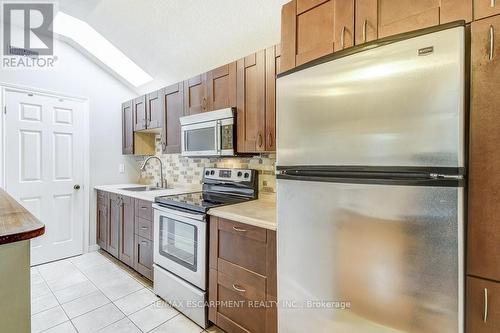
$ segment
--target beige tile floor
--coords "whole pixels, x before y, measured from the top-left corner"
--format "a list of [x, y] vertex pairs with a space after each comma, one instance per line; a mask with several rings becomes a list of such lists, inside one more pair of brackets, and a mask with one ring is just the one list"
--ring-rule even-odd
[[110, 333], [114, 332], [125, 333], [145, 332], [164, 333], [179, 333], [222, 332], [213, 326], [205, 331], [152, 293], [152, 283], [104, 252], [92, 252], [87, 254], [34, 267], [31, 270], [32, 333], [45, 332], [49, 333], [94, 332]]

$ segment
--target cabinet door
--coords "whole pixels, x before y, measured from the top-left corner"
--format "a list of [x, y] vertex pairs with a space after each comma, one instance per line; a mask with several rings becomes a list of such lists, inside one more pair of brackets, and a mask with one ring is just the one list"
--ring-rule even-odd
[[334, 51], [341, 50], [354, 45], [354, 0], [334, 0]]
[[378, 36], [379, 38], [400, 33], [411, 31], [432, 26], [438, 25], [440, 12], [439, 6], [441, 0], [378, 0]]
[[500, 1], [498, 0], [474, 0], [474, 20], [476, 20], [490, 16], [500, 14]]
[[467, 333], [489, 333], [500, 332], [500, 283], [498, 283], [471, 277], [467, 277], [467, 284], [466, 311], [466, 329]]
[[208, 109], [209, 111], [232, 107], [236, 107], [236, 62], [232, 62], [232, 63], [222, 66], [207, 73], [208, 104]]
[[181, 136], [180, 117], [184, 116], [184, 87], [182, 82], [164, 88], [163, 92], [163, 96], [165, 108], [165, 121], [163, 125], [162, 140], [162, 149], [163, 153], [181, 153]]
[[107, 252], [114, 256], [118, 258], [119, 252], [119, 234], [121, 215], [121, 201], [119, 196], [113, 193], [109, 193], [108, 197], [109, 207], [109, 221], [107, 233]]
[[356, 0], [355, 7], [355, 44], [357, 45], [374, 40], [378, 38], [378, 12], [377, 0]]
[[296, 0], [293, 0], [283, 5], [281, 12], [281, 54], [282, 54], [280, 66], [278, 73], [284, 72], [291, 69], [295, 67], [296, 63]]
[[265, 150], [265, 140], [264, 138], [265, 124], [265, 52], [266, 51], [262, 50], [237, 61], [237, 151], [241, 153], [260, 152]]
[[206, 80], [206, 74], [202, 74], [192, 78], [188, 80], [184, 81], [184, 99], [185, 115], [190, 115], [207, 111], [208, 109], [207, 93]]
[[276, 126], [276, 76], [279, 70], [281, 54], [280, 45], [277, 45], [266, 49], [266, 100], [265, 123], [265, 151], [276, 151], [276, 136], [275, 132]]
[[119, 259], [124, 263], [130, 266], [134, 266], [134, 248], [135, 218], [135, 209], [134, 211], [135, 203], [133, 198], [122, 196], [121, 199], [121, 213], [119, 239]]
[[144, 95], [133, 100], [133, 111], [134, 127], [134, 131], [136, 131], [146, 129], [146, 96]]
[[442, 24], [459, 20], [464, 20], [468, 23], [472, 21], [472, 6], [473, 8], [472, 0], [441, 0], [440, 11], [440, 24]]
[[153, 242], [145, 238], [135, 235], [135, 246], [134, 265], [134, 269], [152, 281], [153, 275]]
[[164, 106], [162, 96], [162, 90], [159, 90], [152, 93], [146, 94], [146, 128], [151, 129], [157, 128], [161, 128], [163, 122]]
[[108, 220], [108, 210], [106, 194], [104, 193], [98, 193], [97, 206], [96, 230], [96, 240], [101, 249], [107, 250], [107, 242]]
[[133, 107], [133, 101], [129, 101], [122, 104], [122, 154], [126, 155], [134, 153], [134, 130]]
[[500, 163], [500, 155], [497, 150], [500, 145], [500, 115], [498, 111], [500, 106], [500, 51], [500, 15], [482, 20], [473, 22], [471, 26], [471, 58], [472, 66], [469, 158], [468, 227], [468, 274], [500, 281], [500, 224], [497, 219], [500, 214], [500, 175], [497, 168]]

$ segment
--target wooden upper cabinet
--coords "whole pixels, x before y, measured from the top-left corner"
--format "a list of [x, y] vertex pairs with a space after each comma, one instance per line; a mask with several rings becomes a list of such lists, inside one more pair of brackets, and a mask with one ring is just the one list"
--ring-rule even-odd
[[163, 96], [165, 112], [162, 136], [162, 149], [163, 153], [181, 153], [181, 136], [180, 117], [184, 116], [184, 86], [182, 82], [167, 87], [163, 89]]
[[146, 95], [137, 98], [133, 100], [133, 111], [134, 127], [134, 131], [142, 130], [146, 129]]
[[471, 64], [472, 68], [471, 89], [469, 160], [468, 221], [468, 274], [500, 281], [500, 224], [498, 218], [500, 214], [500, 175], [497, 168], [500, 163], [500, 155], [497, 150], [500, 145], [500, 115], [498, 111], [500, 103], [500, 83], [498, 79], [500, 75], [500, 16], [496, 16], [471, 23]]
[[378, 0], [378, 34], [379, 38], [428, 27], [436, 25], [439, 25], [440, 7], [440, 0]]
[[122, 154], [126, 155], [134, 153], [134, 126], [133, 105], [133, 101], [129, 101], [122, 104]]
[[[442, 24], [459, 20], [464, 20], [468, 23], [472, 21], [472, 16], [473, 0], [441, 0], [440, 13], [440, 24]], [[480, 1], [487, 2], [482, 0]], [[497, 7], [500, 9], [500, 6]]]
[[476, 20], [490, 16], [500, 14], [500, 0], [474, 0], [474, 20]]
[[184, 99], [185, 115], [190, 115], [208, 111], [207, 85], [206, 82], [206, 74], [201, 74], [185, 81], [184, 82]]
[[466, 310], [466, 333], [495, 333], [500, 332], [500, 283], [498, 283], [471, 277], [467, 277]]
[[208, 103], [207, 107], [209, 111], [232, 107], [236, 107], [236, 62], [232, 62], [232, 63], [222, 66], [208, 72], [207, 77]]
[[285, 71], [338, 50], [354, 45], [354, 0], [293, 0], [282, 7], [281, 44], [282, 62], [280, 71]]
[[153, 92], [146, 95], [146, 128], [148, 129], [161, 128], [163, 120], [164, 108], [162, 97], [162, 89], [157, 91]]
[[378, 5], [377, 7], [378, 0], [356, 0], [355, 5], [355, 44], [358, 45], [367, 42], [375, 40], [378, 38]]
[[266, 58], [266, 98], [265, 121], [265, 151], [276, 151], [276, 77], [280, 67], [281, 53], [280, 45], [275, 45], [277, 46], [270, 47], [265, 50]]
[[262, 50], [237, 61], [237, 151], [241, 153], [261, 152], [265, 150], [265, 109], [266, 105], [265, 96], [265, 51]]

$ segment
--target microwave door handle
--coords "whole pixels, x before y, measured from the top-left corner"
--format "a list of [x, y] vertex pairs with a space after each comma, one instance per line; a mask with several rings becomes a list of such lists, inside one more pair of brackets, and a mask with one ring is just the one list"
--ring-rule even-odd
[[216, 125], [216, 136], [215, 134], [216, 140], [216, 146], [217, 154], [220, 155], [221, 153], [221, 121], [219, 120], [217, 120]]

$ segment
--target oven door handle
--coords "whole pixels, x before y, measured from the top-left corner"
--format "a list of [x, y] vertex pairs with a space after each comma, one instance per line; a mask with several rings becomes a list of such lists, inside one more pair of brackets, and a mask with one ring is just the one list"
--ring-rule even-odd
[[206, 217], [206, 214], [196, 214], [191, 212], [191, 211], [181, 208], [166, 208], [155, 203], [152, 205], [153, 209], [157, 210], [162, 213], [168, 217], [168, 216], [172, 217], [179, 216], [195, 220], [204, 221], [205, 221]]

